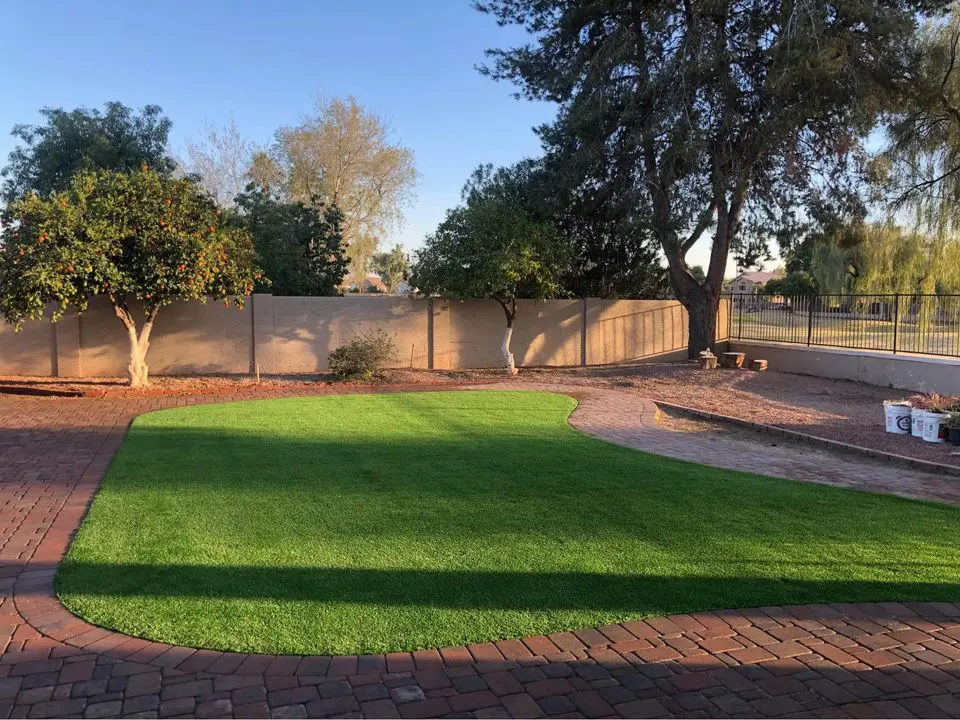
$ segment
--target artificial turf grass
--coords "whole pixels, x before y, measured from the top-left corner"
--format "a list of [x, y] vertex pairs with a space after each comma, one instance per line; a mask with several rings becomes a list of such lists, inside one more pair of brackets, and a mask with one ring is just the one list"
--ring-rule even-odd
[[576, 401], [558, 394], [473, 391], [296, 398], [189, 407], [152, 413], [136, 419], [57, 577], [57, 591], [67, 607], [93, 623], [150, 639], [191, 646], [261, 653], [362, 654], [462, 644], [586, 627], [651, 615], [804, 602], [960, 599], [960, 513], [957, 508], [705, 467], [621, 448], [576, 432], [565, 422]]

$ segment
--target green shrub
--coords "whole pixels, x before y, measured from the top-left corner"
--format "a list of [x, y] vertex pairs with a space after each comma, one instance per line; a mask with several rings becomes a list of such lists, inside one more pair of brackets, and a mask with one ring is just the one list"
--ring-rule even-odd
[[331, 352], [329, 356], [329, 365], [331, 372], [342, 378], [359, 378], [365, 380], [381, 375], [384, 365], [395, 358], [397, 350], [393, 336], [379, 329], [361, 332]]

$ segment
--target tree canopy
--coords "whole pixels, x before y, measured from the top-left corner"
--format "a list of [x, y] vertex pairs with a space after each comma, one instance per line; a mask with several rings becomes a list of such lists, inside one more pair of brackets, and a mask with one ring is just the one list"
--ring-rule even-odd
[[[130, 381], [135, 387], [147, 383], [146, 355], [153, 324], [159, 309], [177, 300], [205, 301], [209, 297], [241, 305], [260, 275], [249, 232], [222, 224], [219, 212], [209, 196], [188, 179], [173, 179], [146, 168], [130, 173], [103, 170], [77, 173], [66, 191], [58, 191], [45, 198], [33, 192], [9, 206], [10, 219], [5, 225], [0, 260], [0, 313], [14, 325], [43, 316], [48, 303], [54, 303], [53, 320], [58, 319], [69, 306], [84, 311], [93, 295], [106, 295], [127, 331], [130, 342]], [[142, 307], [142, 323], [138, 326], [134, 303]]]
[[253, 181], [262, 187], [279, 192], [284, 199], [309, 205], [320, 203], [337, 206], [343, 214], [342, 229], [353, 274], [359, 278], [364, 276], [383, 236], [402, 221], [404, 207], [409, 201], [419, 176], [411, 150], [392, 140], [390, 128], [384, 119], [362, 107], [354, 97], [318, 102], [313, 112], [298, 125], [279, 129], [275, 143], [268, 151], [254, 154], [250, 174]]
[[250, 185], [247, 191], [235, 197], [239, 212], [233, 216], [234, 224], [250, 232], [265, 278], [258, 283], [257, 290], [270, 289], [274, 295], [324, 296], [337, 295], [347, 268], [341, 229], [341, 214], [336, 207], [318, 208], [310, 207], [298, 202], [284, 202], [272, 197], [264, 190]]
[[922, 231], [943, 235], [956, 232], [960, 227], [960, 68], [957, 61], [960, 48], [960, 18], [955, 9], [948, 22], [927, 22], [920, 34], [916, 62], [911, 73], [904, 102], [892, 107], [886, 118], [887, 146], [872, 164], [873, 178], [880, 190], [876, 199], [887, 208], [891, 217], [913, 222]]
[[[517, 83], [527, 97], [559, 103], [557, 121], [538, 129], [549, 154], [560, 156], [590, 185], [637, 200], [636, 215], [645, 217], [666, 258], [673, 290], [690, 315], [689, 355], [693, 356], [712, 342], [724, 271], [731, 251], [747, 266], [765, 254], [770, 231], [790, 222], [799, 206], [824, 203], [856, 209], [862, 142], [889, 105], [904, 96], [912, 71], [918, 19], [941, 12], [949, 3], [937, 0], [881, 0], [869, 3], [841, 1], [803, 4], [749, 0], [702, 2], [576, 0], [483, 0], [476, 5], [502, 23], [522, 25], [534, 38], [522, 47], [491, 51], [487, 74]], [[685, 258], [696, 241], [710, 233], [710, 262], [702, 283], [693, 276]]]
[[568, 266], [563, 274], [562, 283], [566, 290], [579, 297], [661, 298], [669, 291], [659, 249], [646, 217], [639, 213], [633, 198], [598, 188], [596, 184], [584, 182], [565, 157], [554, 154], [544, 158], [522, 161], [505, 170], [517, 176], [514, 181], [527, 186], [523, 196], [528, 212], [554, 224], [560, 240], [568, 245]]
[[44, 197], [55, 191], [67, 190], [75, 173], [93, 170], [135, 171], [146, 165], [160, 173], [172, 172], [176, 163], [167, 154], [168, 137], [172, 124], [157, 105], [147, 105], [138, 112], [118, 102], [108, 102], [103, 110], [82, 108], [67, 111], [61, 108], [45, 108], [40, 111], [46, 122], [35, 126], [23, 124], [15, 126], [12, 133], [21, 143], [9, 154], [8, 163], [0, 173], [2, 177], [2, 200], [8, 205], [32, 192]]
[[797, 248], [795, 254], [787, 256], [788, 275], [776, 287], [777, 292], [786, 295], [813, 292], [835, 295], [864, 294], [931, 294], [960, 292], [960, 239], [956, 235], [931, 232], [926, 227], [905, 227], [890, 221], [878, 221], [838, 227], [831, 233], [814, 236]]
[[411, 267], [407, 255], [401, 245], [397, 244], [390, 251], [376, 254], [372, 259], [371, 266], [374, 272], [378, 273], [391, 294], [395, 293], [400, 283], [409, 279], [411, 271]]
[[783, 278], [775, 278], [768, 281], [764, 286], [763, 291], [768, 294], [790, 297], [806, 296], [818, 292], [818, 285], [815, 279], [808, 273], [804, 271], [797, 271], [786, 274]]

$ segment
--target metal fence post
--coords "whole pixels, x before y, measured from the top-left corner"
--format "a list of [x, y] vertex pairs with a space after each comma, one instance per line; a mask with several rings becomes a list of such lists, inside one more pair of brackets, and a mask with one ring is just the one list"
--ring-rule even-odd
[[808, 313], [807, 336], [807, 343], [808, 348], [811, 344], [813, 323], [813, 310], [815, 298], [820, 297], [817, 295], [808, 295]]
[[732, 330], [732, 317], [734, 309], [734, 302], [732, 292], [728, 298], [727, 297], [728, 302], [727, 309], [727, 336], [728, 340], [733, 337]]
[[895, 355], [897, 351], [898, 337], [899, 304], [900, 299], [900, 295], [898, 292], [894, 297], [893, 327], [893, 346], [892, 351]]
[[742, 293], [738, 295], [738, 339], [743, 339], [742, 332], [743, 310], [743, 295]]

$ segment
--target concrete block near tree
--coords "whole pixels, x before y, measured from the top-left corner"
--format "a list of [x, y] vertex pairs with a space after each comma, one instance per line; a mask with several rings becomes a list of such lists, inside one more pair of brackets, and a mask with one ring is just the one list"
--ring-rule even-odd
[[745, 354], [741, 352], [725, 352], [720, 355], [720, 363], [722, 367], [730, 369], [738, 369], [743, 367], [745, 359]]

